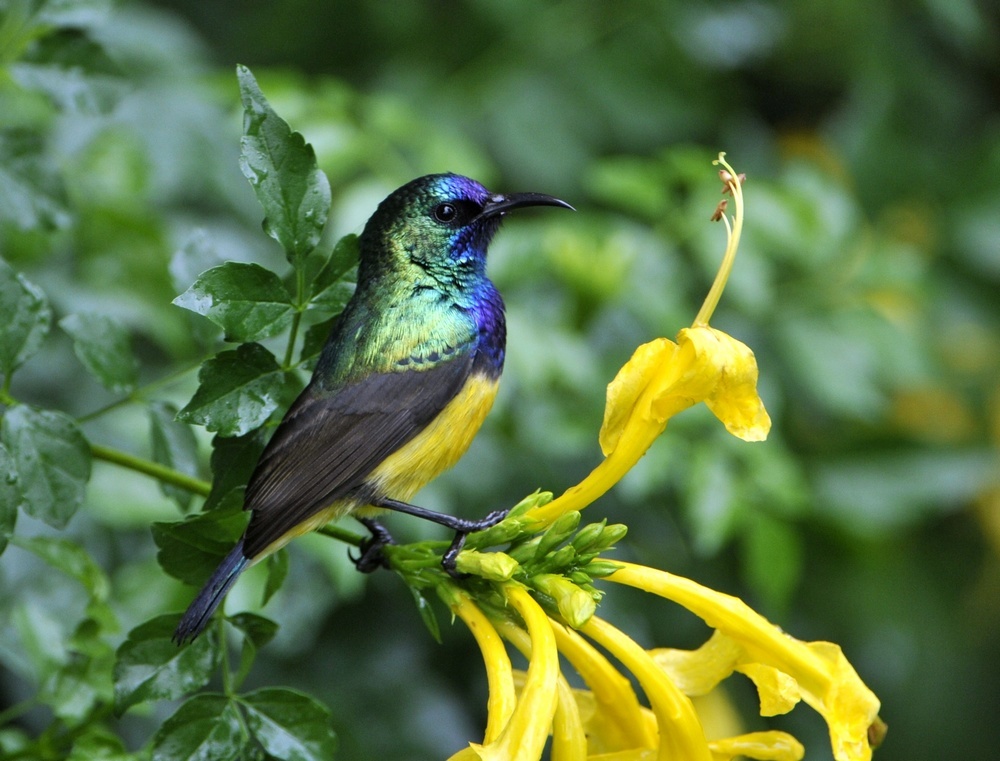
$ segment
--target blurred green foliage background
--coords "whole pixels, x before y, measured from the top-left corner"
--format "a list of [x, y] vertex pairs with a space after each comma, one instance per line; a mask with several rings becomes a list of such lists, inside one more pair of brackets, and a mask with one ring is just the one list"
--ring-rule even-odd
[[[797, 637], [837, 641], [880, 699], [891, 731], [878, 759], [989, 758], [1000, 743], [1000, 462], [1000, 11], [976, 0], [675, 2], [671, 1], [380, 3], [62, 0], [0, 4], [0, 256], [46, 291], [57, 319], [80, 310], [100, 311], [129, 326], [142, 384], [170, 377], [152, 396], [182, 407], [195, 389], [194, 367], [218, 343], [215, 334], [171, 302], [205, 268], [228, 259], [282, 266], [281, 253], [259, 229], [261, 212], [238, 167], [240, 123], [234, 64], [251, 65], [275, 110], [312, 143], [334, 189], [331, 238], [359, 230], [380, 198], [414, 176], [443, 170], [469, 174], [496, 190], [549, 192], [573, 203], [580, 213], [519, 218], [492, 248], [491, 271], [509, 306], [510, 348], [501, 397], [468, 456], [419, 497], [429, 507], [476, 517], [541, 487], [560, 493], [596, 465], [605, 385], [638, 344], [689, 325], [713, 277], [725, 232], [708, 221], [720, 191], [710, 163], [720, 149], [747, 175], [748, 223], [736, 271], [713, 323], [754, 348], [774, 429], [764, 445], [738, 443], [702, 408], [683, 413], [620, 486], [587, 512], [631, 527], [619, 553], [740, 596]], [[390, 574], [356, 575], [339, 545], [311, 536], [294, 544], [289, 582], [266, 610], [283, 628], [255, 665], [253, 684], [293, 684], [331, 705], [343, 759], [441, 758], [481, 732], [486, 686], [477, 649], [462, 627], [445, 627], [443, 646], [428, 637], [405, 589]], [[125, 631], [152, 615], [182, 608], [192, 594], [158, 567], [148, 524], [181, 515], [153, 480], [98, 462], [85, 501], [64, 534], [85, 545], [112, 580], [111, 602]], [[67, 581], [11, 547], [0, 559], [0, 711], [43, 689], [45, 664], [61, 657], [80, 602]], [[56, 330], [10, 388], [18, 400], [85, 416], [118, 398], [82, 375], [68, 336]], [[706, 634], [690, 617], [617, 591], [606, 600], [608, 614], [645, 646], [695, 646]], [[149, 452], [147, 413], [124, 404], [84, 425], [88, 439], [145, 455]], [[772, 723], [800, 737], [813, 760], [830, 757], [820, 718], [800, 710]], [[121, 732], [137, 748], [172, 709], [168, 705], [121, 721]], [[759, 727], [748, 682], [733, 691], [751, 727]], [[435, 529], [393, 518], [393, 529], [404, 536], [436, 535]], [[53, 30], [39, 41], [18, 36], [32, 18]], [[22, 515], [16, 532], [27, 535], [52, 531]], [[50, 720], [41, 708], [18, 719], [29, 730]], [[207, 474], [208, 439], [200, 430], [201, 474]], [[239, 601], [255, 600], [252, 578]]]

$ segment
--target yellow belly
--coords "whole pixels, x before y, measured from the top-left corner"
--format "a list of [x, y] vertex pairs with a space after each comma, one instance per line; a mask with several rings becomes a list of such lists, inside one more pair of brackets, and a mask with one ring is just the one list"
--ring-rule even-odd
[[388, 497], [406, 502], [421, 488], [446, 469], [454, 465], [467, 450], [491, 408], [497, 392], [498, 380], [474, 374], [457, 395], [427, 427], [410, 441], [383, 461], [372, 473], [368, 480]]
[[[498, 380], [474, 375], [457, 395], [425, 429], [376, 467], [367, 480], [379, 492], [392, 499], [407, 501], [421, 488], [446, 469], [454, 465], [467, 450], [492, 406], [498, 387]], [[342, 499], [317, 512], [275, 541], [253, 559], [254, 563], [283, 547], [296, 537], [301, 536], [355, 511], [363, 515], [381, 511], [359, 503], [352, 499]]]

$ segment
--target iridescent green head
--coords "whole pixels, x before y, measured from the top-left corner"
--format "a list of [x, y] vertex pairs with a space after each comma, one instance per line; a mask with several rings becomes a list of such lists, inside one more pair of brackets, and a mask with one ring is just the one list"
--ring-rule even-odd
[[572, 208], [566, 203], [551, 196], [533, 193], [493, 194], [473, 179], [453, 174], [435, 174], [415, 179], [392, 193], [380, 205], [368, 222], [361, 236], [360, 283], [389, 274], [417, 281], [429, 279], [445, 290], [467, 287], [479, 277], [484, 277], [487, 249], [506, 212], [520, 207], [546, 205]]

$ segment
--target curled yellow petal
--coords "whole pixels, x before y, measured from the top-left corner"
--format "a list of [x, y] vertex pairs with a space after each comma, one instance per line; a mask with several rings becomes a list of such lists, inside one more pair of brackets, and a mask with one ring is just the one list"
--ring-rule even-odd
[[775, 668], [759, 663], [746, 663], [735, 668], [750, 678], [757, 687], [760, 705], [760, 715], [765, 716], [772, 716], [784, 714], [791, 710], [803, 697], [797, 681], [791, 676]]
[[559, 673], [559, 663], [554, 634], [546, 614], [523, 587], [509, 581], [502, 588], [504, 595], [524, 621], [530, 638], [531, 654], [526, 681], [516, 706], [505, 727], [496, 739], [481, 746], [471, 746], [483, 761], [537, 761], [543, 751], [556, 708]]
[[516, 698], [511, 663], [502, 639], [488, 619], [465, 592], [452, 584], [444, 583], [437, 586], [438, 594], [450, 608], [466, 625], [474, 637], [482, 653], [488, 680], [488, 714], [484, 742], [493, 742], [507, 724], [515, 708]]
[[687, 696], [698, 696], [707, 694], [732, 673], [743, 655], [743, 649], [730, 638], [717, 631], [697, 650], [684, 650], [669, 648], [661, 648], [650, 650], [650, 655], [659, 666], [665, 670], [672, 680]]
[[551, 502], [526, 514], [536, 528], [547, 525], [569, 511], [581, 509], [600, 497], [630, 470], [662, 432], [671, 416], [703, 401], [734, 435], [749, 441], [764, 440], [770, 429], [770, 419], [756, 391], [758, 372], [754, 354], [745, 344], [707, 325], [680, 330], [676, 344], [663, 338], [640, 346], [609, 386], [604, 422], [599, 438], [605, 459], [582, 481]]
[[746, 345], [723, 332], [707, 326], [682, 329], [678, 335], [678, 342], [682, 349], [690, 343], [694, 354], [692, 368], [699, 376], [696, 386], [709, 409], [722, 421], [730, 433], [746, 441], [763, 441], [770, 430], [771, 421], [757, 392], [758, 370], [754, 354]]
[[644, 712], [630, 681], [615, 668], [602, 654], [575, 631], [560, 624], [552, 624], [559, 650], [567, 659], [590, 689], [590, 695], [594, 702], [594, 713], [586, 722], [592, 752], [604, 752], [634, 748], [656, 748], [656, 735], [644, 717]]
[[[647, 567], [621, 562], [621, 568], [606, 578], [611, 581], [637, 587], [679, 603], [739, 645], [743, 652], [739, 663], [757, 663], [773, 668], [794, 679], [803, 699], [823, 716], [829, 728], [834, 756], [839, 761], [869, 761], [871, 754], [868, 738], [868, 730], [877, 720], [879, 701], [860, 679], [838, 646], [824, 642], [801, 642], [784, 633], [737, 598], [705, 588], [688, 579]], [[789, 699], [788, 686], [776, 681], [775, 685], [785, 691], [784, 700]]]
[[676, 759], [687, 761], [711, 761], [711, 757], [703, 731], [691, 701], [676, 687], [642, 647], [617, 629], [595, 615], [582, 629], [583, 633], [613, 654], [637, 679], [645, 692], [657, 720], [659, 734], [658, 743], [658, 760], [665, 761]]
[[798, 761], [804, 757], [804, 748], [795, 738], [786, 733], [778, 731], [765, 731], [745, 734], [733, 737], [709, 742], [714, 761], [727, 761], [737, 756], [764, 761]]

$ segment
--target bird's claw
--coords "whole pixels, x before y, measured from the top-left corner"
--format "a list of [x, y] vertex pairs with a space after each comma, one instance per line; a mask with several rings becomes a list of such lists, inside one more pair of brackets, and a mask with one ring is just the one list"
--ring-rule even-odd
[[487, 514], [483, 519], [476, 521], [471, 521], [461, 530], [457, 530], [454, 539], [442, 558], [441, 565], [448, 575], [456, 579], [468, 578], [469, 574], [457, 571], [457, 557], [463, 548], [469, 534], [478, 531], [487, 529], [502, 521], [509, 514], [509, 509], [500, 509]]
[[348, 555], [359, 571], [363, 573], [370, 573], [380, 568], [389, 568], [390, 564], [383, 550], [386, 545], [394, 544], [395, 542], [388, 530], [378, 522], [371, 519], [363, 518], [359, 519], [371, 532], [371, 536], [362, 542], [359, 548], [361, 550], [360, 555], [356, 557], [349, 552]]

